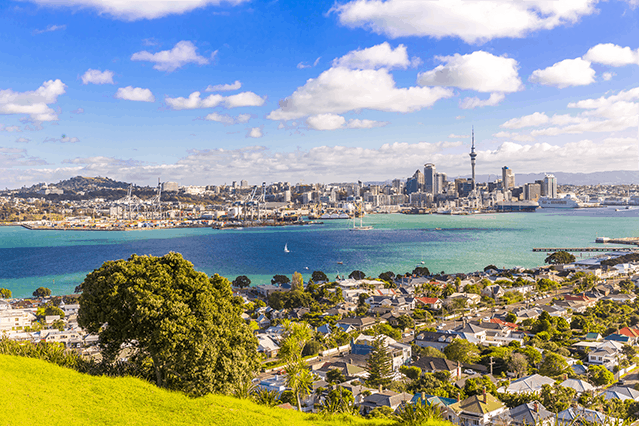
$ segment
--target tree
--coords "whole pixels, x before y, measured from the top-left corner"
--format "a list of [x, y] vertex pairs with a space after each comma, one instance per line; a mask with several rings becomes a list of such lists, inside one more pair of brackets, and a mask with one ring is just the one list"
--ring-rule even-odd
[[344, 382], [346, 379], [343, 373], [339, 369], [335, 368], [334, 369], [330, 369], [326, 374], [326, 378], [328, 383], [336, 384]]
[[285, 330], [284, 337], [280, 349], [279, 356], [286, 362], [287, 384], [294, 393], [299, 411], [301, 411], [301, 400], [304, 396], [309, 395], [315, 378], [313, 374], [308, 368], [303, 359], [303, 349], [311, 338], [311, 331], [307, 324], [303, 323], [293, 323], [288, 320], [282, 323]]
[[455, 293], [455, 287], [449, 284], [445, 286], [442, 291], [442, 297], [445, 298], [446, 298], [454, 293]]
[[412, 328], [416, 325], [414, 321], [410, 316], [406, 315], [401, 315], [398, 319], [397, 317], [398, 327], [402, 330], [403, 330], [407, 328]]
[[49, 288], [43, 287], [39, 287], [33, 292], [33, 296], [36, 297], [41, 298], [48, 297], [51, 295], [51, 291]]
[[518, 353], [513, 353], [510, 358], [508, 362], [508, 369], [516, 374], [518, 378], [526, 374], [528, 367], [528, 362], [524, 354]]
[[468, 340], [456, 338], [444, 348], [444, 353], [448, 359], [461, 362], [462, 363], [475, 363], [479, 358], [479, 350], [477, 346]]
[[246, 288], [250, 286], [251, 282], [251, 281], [248, 277], [244, 275], [240, 275], [232, 282], [233, 286], [241, 288]]
[[557, 251], [545, 258], [545, 263], [550, 264], [563, 264], [575, 262], [576, 259], [575, 256], [565, 251]]
[[288, 284], [290, 281], [290, 279], [285, 275], [279, 275], [275, 274], [271, 280], [271, 284], [276, 285]]
[[58, 316], [63, 319], [65, 315], [63, 310], [49, 302], [44, 306], [39, 307], [36, 312], [36, 315], [41, 318], [48, 316]]
[[312, 274], [312, 280], [316, 283], [328, 282], [328, 278], [324, 272], [320, 271], [314, 271]]
[[399, 370], [399, 371], [410, 379], [412, 380], [416, 380], [417, 379], [421, 376], [422, 372], [421, 368], [415, 366], [411, 367], [405, 366], [407, 365], [402, 365]]
[[517, 316], [511, 312], [510, 312], [506, 315], [505, 320], [508, 322], [512, 323], [516, 323], [517, 319]]
[[391, 272], [393, 271], [388, 271], [386, 272], [380, 273], [378, 277], [384, 281], [391, 282], [391, 283], [394, 282], [395, 277], [395, 273]]
[[588, 373], [591, 383], [597, 386], [602, 386], [607, 385], [614, 382], [615, 378], [613, 373], [603, 366], [592, 365], [588, 367]]
[[483, 268], [484, 272], [489, 272], [487, 271], [492, 270], [497, 271], [498, 269], [495, 265], [491, 264], [489, 265], [487, 265], [484, 269]]
[[366, 277], [365, 273], [359, 270], [354, 270], [349, 274], [349, 278], [352, 279], [357, 280], [361, 280], [365, 278]]
[[556, 414], [561, 411], [567, 409], [570, 405], [576, 392], [574, 389], [557, 385], [551, 386], [546, 384], [542, 386], [542, 388], [540, 395], [540, 401], [546, 409]]
[[240, 383], [245, 383], [251, 379], [258, 365], [257, 341], [241, 316], [241, 302], [232, 296], [231, 282], [217, 274], [209, 278], [206, 274], [194, 270], [193, 265], [177, 253], [170, 253], [162, 257], [132, 255], [128, 260], [108, 261], [87, 276], [81, 285], [80, 308], [77, 322], [88, 332], [99, 334], [104, 362], [113, 362], [124, 345], [136, 350], [133, 360], [152, 368], [158, 386], [181, 391], [197, 396], [213, 392], [230, 393]]
[[541, 375], [553, 377], [554, 376], [558, 376], [568, 369], [568, 365], [563, 356], [549, 351], [545, 351], [543, 360], [539, 368], [539, 372]]
[[385, 340], [383, 336], [378, 336], [372, 343], [372, 349], [368, 356], [366, 368], [369, 374], [367, 382], [369, 386], [376, 388], [379, 386], [386, 387], [391, 383], [392, 362], [391, 357], [385, 345]]
[[423, 267], [419, 266], [415, 268], [414, 269], [412, 273], [412, 274], [418, 276], [427, 276], [431, 275], [429, 270], [427, 267]]
[[302, 276], [299, 272], [294, 272], [293, 276], [292, 277], [291, 291], [303, 291], [304, 289], [303, 277]]
[[12, 297], [12, 293], [11, 290], [4, 288], [0, 288], [0, 298], [8, 299]]

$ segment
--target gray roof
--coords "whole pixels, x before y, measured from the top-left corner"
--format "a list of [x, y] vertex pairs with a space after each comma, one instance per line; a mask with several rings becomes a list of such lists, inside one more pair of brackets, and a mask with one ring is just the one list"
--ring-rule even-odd
[[535, 425], [541, 420], [545, 420], [554, 417], [554, 414], [546, 409], [540, 402], [531, 402], [529, 403], [522, 404], [507, 411], [507, 415], [512, 419], [512, 421], [518, 424]]
[[555, 381], [553, 379], [537, 374], [533, 374], [533, 375], [518, 379], [512, 382], [507, 388], [507, 392], [515, 393], [530, 392], [536, 392], [540, 391], [543, 385], [546, 384], [553, 385]]
[[638, 391], [630, 387], [614, 386], [607, 389], [599, 395], [603, 395], [606, 400], [614, 399], [618, 399], [623, 401], [629, 399], [639, 401], [639, 391]]

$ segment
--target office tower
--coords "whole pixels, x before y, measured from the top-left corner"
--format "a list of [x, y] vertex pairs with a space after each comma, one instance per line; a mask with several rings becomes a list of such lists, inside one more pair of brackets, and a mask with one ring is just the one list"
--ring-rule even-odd
[[557, 198], [557, 181], [554, 175], [550, 174], [546, 174], [544, 180], [545, 195], [550, 198]]
[[436, 174], [437, 174], [435, 165], [431, 163], [427, 163], [424, 167], [424, 192], [429, 193], [435, 194], [437, 185], [436, 180]]
[[513, 171], [506, 166], [505, 165], [502, 169], [502, 189], [507, 190], [515, 187], [515, 175]]

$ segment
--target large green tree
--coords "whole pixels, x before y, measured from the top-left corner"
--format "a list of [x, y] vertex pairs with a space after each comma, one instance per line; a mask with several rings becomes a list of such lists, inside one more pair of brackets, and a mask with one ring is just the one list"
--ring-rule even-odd
[[479, 360], [479, 351], [478, 346], [464, 339], [455, 339], [444, 348], [444, 353], [448, 359], [461, 362], [462, 363], [473, 363]]
[[204, 273], [195, 271], [192, 264], [177, 253], [170, 253], [162, 257], [132, 255], [128, 260], [108, 261], [87, 276], [81, 285], [80, 308], [78, 316], [78, 323], [90, 333], [99, 333], [102, 352], [105, 362], [115, 361], [124, 345], [138, 351], [132, 358], [141, 364], [151, 365], [158, 386], [182, 391], [195, 396], [210, 393], [231, 393], [240, 383], [246, 383], [253, 375], [258, 365], [257, 342], [251, 331], [241, 318], [241, 302], [233, 297], [230, 282], [217, 274], [210, 278]]
[[246, 288], [250, 286], [251, 282], [251, 280], [245, 275], [240, 275], [232, 282], [233, 286], [241, 288]]
[[367, 381], [368, 385], [375, 388], [379, 386], [386, 387], [390, 384], [391, 380], [392, 366], [392, 360], [384, 341], [384, 336], [378, 336], [372, 343], [372, 350], [369, 354], [366, 368], [369, 374]]
[[11, 290], [4, 288], [0, 288], [0, 298], [3, 298], [8, 299], [12, 297], [12, 293]]
[[320, 271], [313, 271], [312, 275], [312, 279], [315, 283], [328, 282], [328, 278], [324, 272]]
[[51, 291], [49, 288], [43, 287], [39, 287], [33, 292], [33, 296], [41, 298], [50, 296], [51, 295]]
[[563, 264], [575, 262], [576, 259], [575, 256], [565, 251], [557, 251], [545, 258], [545, 263], [550, 264]]

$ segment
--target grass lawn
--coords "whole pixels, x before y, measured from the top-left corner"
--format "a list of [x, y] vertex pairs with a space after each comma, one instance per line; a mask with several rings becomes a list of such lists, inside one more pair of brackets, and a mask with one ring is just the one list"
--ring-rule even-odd
[[[269, 408], [248, 401], [225, 396], [211, 395], [196, 399], [191, 399], [180, 393], [166, 391], [142, 380], [131, 378], [96, 377], [87, 375], [40, 360], [6, 355], [0, 355], [0, 426], [10, 426], [42, 424], [47, 425], [145, 425], [153, 426], [176, 425], [216, 425], [245, 426], [314, 425], [318, 426], [349, 425], [375, 426], [391, 424], [389, 421], [372, 421], [361, 418], [347, 417], [325, 418], [277, 408]], [[440, 426], [451, 425], [446, 422], [430, 422], [428, 426]]]

